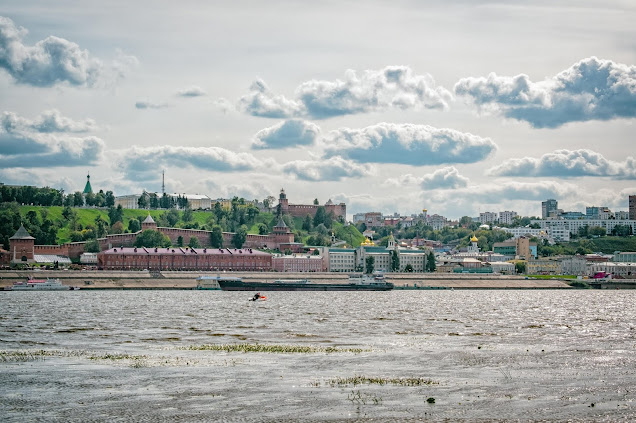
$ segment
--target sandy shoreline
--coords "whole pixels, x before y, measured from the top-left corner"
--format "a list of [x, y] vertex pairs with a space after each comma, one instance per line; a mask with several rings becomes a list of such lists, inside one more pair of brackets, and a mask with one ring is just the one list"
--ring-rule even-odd
[[[22, 281], [31, 276], [38, 279], [59, 278], [64, 285], [77, 286], [83, 289], [196, 289], [196, 277], [204, 275], [216, 275], [212, 272], [162, 272], [158, 277], [145, 271], [0, 271], [0, 289], [10, 286], [17, 281]], [[571, 289], [568, 284], [561, 280], [548, 280], [528, 279], [524, 277], [500, 275], [433, 274], [400, 274], [386, 274], [387, 281], [394, 283], [397, 289], [558, 289]], [[242, 278], [246, 280], [273, 281], [277, 279], [309, 279], [315, 282], [341, 282], [347, 279], [347, 274], [328, 273], [232, 272], [223, 274]]]

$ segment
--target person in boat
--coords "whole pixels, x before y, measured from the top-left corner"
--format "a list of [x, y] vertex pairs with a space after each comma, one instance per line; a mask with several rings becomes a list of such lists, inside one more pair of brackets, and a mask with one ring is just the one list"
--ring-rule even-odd
[[260, 293], [256, 293], [251, 300], [252, 301], [257, 301], [260, 297], [261, 299], [261, 297]]

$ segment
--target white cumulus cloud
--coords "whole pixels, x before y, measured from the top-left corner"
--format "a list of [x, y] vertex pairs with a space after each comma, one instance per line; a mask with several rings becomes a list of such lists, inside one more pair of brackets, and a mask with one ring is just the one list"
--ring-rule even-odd
[[489, 174], [499, 176], [543, 177], [547, 176], [564, 178], [589, 176], [602, 177], [611, 177], [617, 179], [636, 179], [636, 160], [632, 157], [627, 157], [625, 161], [619, 162], [609, 160], [599, 153], [587, 149], [571, 150], [562, 149], [544, 155], [538, 158], [528, 157], [508, 160], [499, 165], [489, 169]]
[[[123, 152], [117, 166], [119, 170], [123, 171], [131, 178], [139, 180], [153, 180], [157, 178], [162, 168], [167, 166], [180, 168], [185, 171], [192, 170], [201, 170], [221, 172], [236, 172], [253, 170], [266, 165], [250, 154], [234, 152], [220, 147], [193, 147], [164, 145], [153, 147], [134, 147]], [[198, 177], [196, 172], [192, 172], [192, 178]]]
[[313, 145], [320, 133], [320, 128], [316, 125], [308, 121], [292, 119], [284, 121], [271, 127], [266, 128], [256, 133], [252, 140], [252, 148], [257, 149], [279, 149], [291, 147]]
[[76, 133], [89, 132], [98, 129], [94, 120], [90, 119], [86, 119], [82, 121], [76, 121], [70, 118], [63, 116], [60, 111], [53, 109], [42, 112], [39, 116], [32, 120], [20, 116], [12, 112], [5, 111], [0, 118], [0, 124], [4, 130], [8, 132], [33, 131], [42, 133], [65, 132]]
[[326, 156], [339, 155], [357, 162], [370, 163], [393, 163], [417, 166], [426, 165], [434, 165], [450, 163], [475, 163], [483, 160], [498, 149], [496, 144], [488, 138], [484, 138], [468, 133], [464, 133], [451, 129], [434, 127], [426, 125], [380, 123], [375, 125], [360, 129], [342, 128], [328, 133], [323, 140]]
[[197, 86], [189, 86], [191, 87], [184, 88], [178, 91], [176, 95], [180, 97], [198, 97], [207, 95], [207, 93], [201, 88]]
[[135, 66], [138, 62], [134, 56], [126, 56], [120, 53], [107, 70], [101, 60], [92, 57], [87, 50], [81, 48], [74, 42], [55, 36], [50, 36], [37, 42], [33, 46], [25, 45], [23, 39], [28, 31], [21, 27], [17, 27], [11, 19], [0, 16], [0, 68], [4, 69], [17, 83], [41, 87], [49, 87], [59, 84], [66, 84], [74, 86], [95, 86], [98, 82], [123, 76], [131, 66]]
[[402, 175], [397, 178], [391, 178], [385, 182], [386, 184], [400, 187], [411, 185], [419, 185], [421, 189], [425, 190], [448, 189], [456, 189], [468, 186], [469, 179], [461, 175], [457, 169], [453, 166], [437, 169], [432, 173], [419, 177], [409, 174]]
[[255, 116], [273, 118], [288, 118], [302, 115], [302, 105], [295, 101], [287, 99], [285, 96], [274, 94], [267, 86], [264, 81], [258, 79], [251, 84], [249, 93], [241, 98], [238, 103], [237, 109], [251, 115]]
[[464, 78], [456, 83], [454, 90], [457, 95], [469, 97], [478, 106], [497, 110], [507, 117], [528, 122], [535, 128], [555, 128], [569, 122], [636, 117], [636, 66], [591, 57], [582, 60], [551, 78], [538, 82], [532, 82], [527, 75], [518, 75], [514, 77], [500, 76], [492, 73], [487, 77], [474, 77]]
[[372, 175], [374, 171], [370, 165], [355, 163], [337, 156], [327, 159], [323, 159], [310, 161], [306, 160], [298, 160], [289, 162], [282, 165], [283, 172], [295, 176], [299, 179], [309, 181], [338, 181], [347, 178], [357, 178]]
[[295, 91], [295, 98], [291, 99], [272, 93], [262, 80], [255, 81], [250, 88], [250, 93], [240, 98], [238, 109], [255, 116], [280, 118], [303, 117], [318, 119], [384, 110], [392, 108], [416, 110], [429, 109], [447, 109], [452, 98], [451, 92], [436, 84], [430, 74], [417, 74], [408, 66], [389, 66], [379, 70], [365, 70], [359, 74], [353, 70], [347, 70], [343, 79], [337, 79], [333, 81], [319, 80], [311, 80], [301, 83]]

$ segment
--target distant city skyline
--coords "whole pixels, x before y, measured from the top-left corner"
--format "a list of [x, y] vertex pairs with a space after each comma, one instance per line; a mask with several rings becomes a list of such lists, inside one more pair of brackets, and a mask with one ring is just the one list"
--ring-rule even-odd
[[82, 191], [89, 171], [93, 190], [111, 190], [117, 195], [162, 191], [162, 173], [165, 169], [165, 192], [204, 194], [214, 198], [241, 197], [261, 200], [284, 189], [292, 203], [346, 203], [348, 216], [363, 212], [418, 214], [422, 209], [451, 218], [512, 210], [523, 216], [541, 216], [541, 202], [555, 198], [562, 210], [583, 210], [590, 206], [606, 206], [615, 211], [627, 211], [629, 195], [636, 195], [636, 163], [634, 145], [636, 106], [636, 5], [623, 1], [546, 2], [520, 3], [515, 1], [429, 2], [244, 2], [88, 2], [25, 0], [4, 2], [0, 10], [0, 183], [58, 187], [68, 192]]

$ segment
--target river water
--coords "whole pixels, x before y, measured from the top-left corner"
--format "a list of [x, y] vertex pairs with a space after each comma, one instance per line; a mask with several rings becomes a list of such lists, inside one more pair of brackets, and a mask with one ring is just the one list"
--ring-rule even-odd
[[118, 422], [279, 421], [558, 421], [636, 421], [636, 291], [542, 290], [468, 290], [365, 292], [270, 292], [262, 302], [249, 302], [250, 293], [211, 291], [83, 291], [63, 292], [0, 292], [0, 420], [11, 422], [36, 421]]

